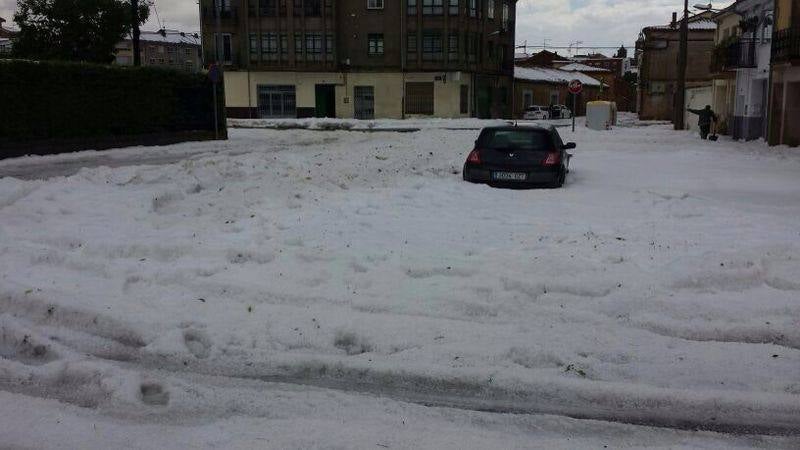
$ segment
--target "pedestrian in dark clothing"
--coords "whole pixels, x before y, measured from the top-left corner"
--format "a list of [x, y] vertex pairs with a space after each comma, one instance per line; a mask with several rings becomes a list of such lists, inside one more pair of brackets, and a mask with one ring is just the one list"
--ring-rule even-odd
[[701, 138], [705, 140], [709, 135], [711, 123], [717, 121], [717, 116], [712, 110], [710, 105], [706, 105], [704, 109], [686, 109], [691, 113], [695, 114], [699, 116], [698, 123], [700, 130]]

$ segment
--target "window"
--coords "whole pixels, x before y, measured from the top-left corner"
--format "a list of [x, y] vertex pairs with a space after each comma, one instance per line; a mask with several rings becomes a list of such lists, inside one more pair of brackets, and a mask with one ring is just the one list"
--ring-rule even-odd
[[370, 120], [374, 119], [374, 86], [354, 86], [354, 118], [362, 120]]
[[409, 61], [416, 61], [417, 57], [418, 47], [418, 41], [416, 33], [409, 33], [407, 36], [407, 47], [406, 51], [408, 56], [407, 59]]
[[459, 0], [449, 0], [449, 15], [454, 16], [455, 16], [459, 15]]
[[312, 61], [322, 61], [322, 33], [306, 33], [305, 38], [305, 45], [307, 60]]
[[410, 15], [417, 15], [417, 0], [407, 0], [407, 14]]
[[384, 53], [384, 38], [383, 34], [368, 34], [368, 56], [382, 56]]
[[325, 46], [326, 50], [325, 61], [334, 61], [334, 55], [335, 39], [333, 33], [327, 33], [326, 36]]
[[322, 14], [322, 0], [303, 0], [305, 16], [312, 17], [320, 17]]
[[510, 19], [509, 15], [510, 9], [509, 11], [509, 6], [507, 3], [503, 3], [502, 8], [502, 27], [505, 31], [509, 29], [509, 23]]
[[279, 57], [278, 37], [278, 33], [266, 33], [262, 35], [262, 61], [278, 61]]
[[458, 61], [459, 49], [459, 37], [458, 33], [450, 33], [448, 40], [448, 61]]
[[249, 52], [251, 61], [258, 61], [258, 37], [256, 33], [251, 33], [249, 36]]
[[184, 49], [185, 56], [187, 57], [191, 57], [192, 55], [192, 49], [187, 47], [187, 48]]
[[423, 7], [422, 8], [423, 15], [443, 15], [443, 4], [444, 0], [422, 0]]
[[552, 139], [549, 132], [545, 130], [528, 129], [510, 130], [492, 130], [490, 129], [482, 132], [478, 139], [478, 144], [480, 148], [493, 149], [512, 149], [518, 151], [538, 151], [550, 149], [553, 145]]
[[478, 17], [478, 15], [477, 0], [468, 0], [469, 4], [469, 16], [472, 17]]
[[[217, 43], [218, 45], [216, 50], [217, 54], [217, 59], [218, 59], [225, 64], [232, 64], [233, 56], [233, 50], [231, 38], [231, 34], [223, 33], [220, 40], [219, 35], [215, 35], [217, 38]], [[162, 64], [163, 62], [163, 58], [161, 58]]]
[[663, 82], [652, 82], [650, 86], [650, 93], [656, 95], [660, 95], [665, 94], [666, 90], [666, 84]]
[[460, 85], [460, 114], [469, 114], [469, 85]]
[[259, 14], [262, 16], [272, 17], [277, 15], [277, 0], [259, 0]]
[[532, 105], [533, 105], [533, 92], [530, 90], [527, 90], [523, 91], [523, 108], [526, 109]]
[[293, 6], [294, 16], [297, 17], [301, 16], [303, 11], [303, 0], [293, 0]]
[[367, 0], [367, 9], [383, 9], [384, 7], [384, 1], [382, 0]]
[[431, 82], [408, 82], [406, 85], [405, 113], [410, 114], [432, 115], [434, 112], [434, 84]]
[[296, 117], [296, 99], [295, 86], [279, 85], [259, 85], [257, 89], [258, 91], [258, 105], [260, 118], [273, 118], [277, 117], [292, 118]]
[[229, 0], [216, 0], [214, 3], [215, 9], [219, 9], [220, 10], [224, 13], [229, 13], [231, 10], [231, 1]]
[[189, 72], [193, 72], [194, 70], [194, 66], [192, 62], [190, 61], [185, 61], [183, 67], [184, 71]]
[[465, 33], [465, 43], [467, 58], [468, 62], [477, 62], [478, 48], [479, 36], [474, 33]]
[[423, 60], [428, 61], [436, 61], [442, 59], [442, 42], [441, 33], [433, 31], [426, 31], [423, 35], [422, 46]]
[[493, 21], [495, 14], [495, 0], [488, 0], [487, 3], [487, 15], [488, 19], [492, 19]]

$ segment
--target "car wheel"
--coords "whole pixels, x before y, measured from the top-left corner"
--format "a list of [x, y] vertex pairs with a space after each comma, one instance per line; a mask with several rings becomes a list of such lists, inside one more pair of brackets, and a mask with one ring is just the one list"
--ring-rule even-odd
[[564, 169], [562, 168], [557, 177], [553, 182], [548, 185], [549, 188], [560, 188], [564, 185], [566, 177], [566, 173]]

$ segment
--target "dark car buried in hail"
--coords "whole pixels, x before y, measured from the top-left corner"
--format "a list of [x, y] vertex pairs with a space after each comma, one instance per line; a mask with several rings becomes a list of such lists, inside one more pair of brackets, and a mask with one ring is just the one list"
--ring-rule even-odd
[[475, 183], [484, 183], [501, 186], [516, 186], [543, 185], [549, 187], [560, 187], [564, 184], [571, 156], [566, 150], [576, 148], [574, 143], [564, 144], [555, 127], [524, 126], [484, 127], [465, 163], [463, 171], [464, 180]]

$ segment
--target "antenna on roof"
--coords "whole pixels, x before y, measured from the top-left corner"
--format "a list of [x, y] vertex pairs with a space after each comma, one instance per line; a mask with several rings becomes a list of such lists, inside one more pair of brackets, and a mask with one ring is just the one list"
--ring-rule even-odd
[[165, 28], [165, 24], [161, 21], [158, 13], [155, 0], [150, 0], [149, 3], [155, 13], [158, 24], [160, 29], [164, 29]]

